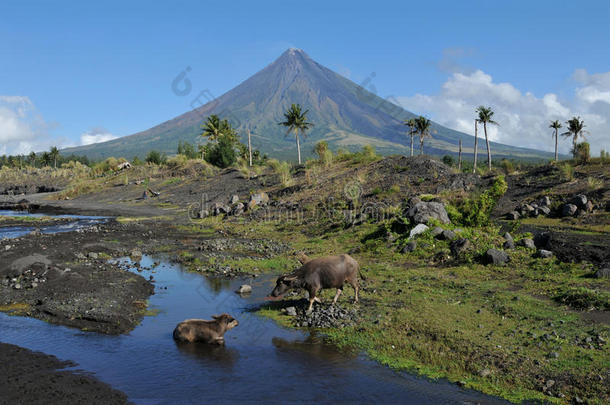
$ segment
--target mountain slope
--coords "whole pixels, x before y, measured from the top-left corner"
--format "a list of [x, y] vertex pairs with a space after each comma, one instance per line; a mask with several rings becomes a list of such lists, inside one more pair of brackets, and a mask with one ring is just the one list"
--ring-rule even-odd
[[[309, 110], [308, 117], [315, 125], [303, 143], [303, 151], [306, 156], [311, 153], [312, 146], [321, 139], [327, 140], [332, 148], [358, 149], [366, 144], [372, 144], [382, 153], [406, 153], [408, 141], [402, 121], [415, 115], [390, 102], [379, 97], [351, 81], [317, 63], [301, 50], [289, 49], [275, 61], [230, 91], [202, 106], [152, 128], [133, 135], [106, 142], [66, 149], [62, 153], [85, 154], [91, 158], [96, 159], [112, 156], [142, 156], [152, 149], [174, 154], [179, 141], [199, 142], [200, 125], [211, 113], [229, 119], [245, 140], [246, 128], [251, 129], [253, 146], [274, 157], [296, 159], [294, 139], [286, 136], [284, 128], [276, 124], [283, 119], [283, 112], [293, 103], [299, 103]], [[457, 153], [458, 140], [462, 138], [464, 153], [472, 153], [474, 137], [433, 123], [433, 139], [426, 141], [425, 152], [433, 154]], [[550, 158], [550, 153], [492, 143], [492, 150], [495, 156], [508, 156], [524, 158]]]

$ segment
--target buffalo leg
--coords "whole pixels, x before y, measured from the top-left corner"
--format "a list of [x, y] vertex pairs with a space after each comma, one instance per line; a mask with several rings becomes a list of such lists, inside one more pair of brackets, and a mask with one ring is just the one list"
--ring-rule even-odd
[[315, 297], [314, 300], [315, 302], [322, 303], [321, 299], [319, 297]]
[[342, 290], [338, 288], [335, 296], [332, 302], [334, 306], [335, 303], [336, 304], [337, 301], [342, 292]]
[[356, 280], [350, 280], [350, 283], [354, 289], [355, 295], [355, 301], [354, 301], [356, 304], [359, 300], [359, 288], [358, 281]]

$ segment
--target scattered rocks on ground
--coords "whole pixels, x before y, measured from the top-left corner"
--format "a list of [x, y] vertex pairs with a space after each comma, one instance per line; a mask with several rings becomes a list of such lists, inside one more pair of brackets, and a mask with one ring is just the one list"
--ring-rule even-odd
[[610, 278], [610, 267], [604, 267], [606, 268], [601, 268], [596, 271], [595, 276], [597, 278]]
[[296, 312], [295, 319], [295, 325], [299, 327], [313, 327], [318, 328], [341, 327], [351, 326], [356, 323], [358, 319], [357, 312], [355, 309], [348, 310], [342, 308], [337, 305], [327, 304], [320, 304], [318, 305], [314, 305], [313, 311], [309, 313], [306, 312], [304, 307], [295, 308]]
[[444, 240], [453, 240], [456, 236], [455, 232], [454, 232], [450, 230], [443, 230], [438, 236], [437, 234], [437, 239]]
[[239, 203], [239, 196], [237, 195], [232, 195], [229, 201], [229, 204], [233, 205], [237, 203], [238, 201]]
[[410, 239], [427, 231], [430, 228], [426, 225], [421, 223], [417, 225], [412, 229], [411, 230], [409, 234], [409, 239]]
[[99, 256], [98, 253], [94, 252], [89, 252], [87, 255], [88, 258], [91, 259], [98, 259]]
[[540, 249], [537, 253], [537, 257], [542, 258], [549, 258], [553, 257], [553, 252], [544, 249]]
[[484, 264], [502, 265], [510, 261], [510, 258], [506, 252], [500, 250], [494, 249], [488, 249], [482, 258]]
[[574, 196], [569, 202], [569, 203], [574, 205], [579, 209], [586, 209], [587, 201], [588, 203], [588, 199], [585, 194], [581, 194]]
[[295, 307], [293, 306], [292, 306], [284, 309], [285, 314], [289, 316], [297, 316], [297, 312]]
[[506, 240], [503, 244], [503, 249], [506, 250], [514, 250], [515, 248], [515, 244], [513, 240]]
[[436, 237], [441, 234], [442, 234], [443, 230], [444, 229], [438, 226], [436, 227], [434, 227], [431, 232], [430, 231], [431, 236]]
[[437, 220], [445, 224], [449, 224], [450, 220], [448, 216], [443, 203], [431, 201], [429, 202], [424, 202], [415, 197], [408, 201], [408, 209], [406, 215], [412, 223], [419, 224], [425, 224], [431, 219]]
[[536, 246], [533, 239], [529, 238], [523, 238], [518, 242], [519, 246], [526, 247], [524, 248], [531, 249], [536, 249]]
[[521, 215], [516, 211], [512, 211], [506, 214], [506, 219], [511, 220], [517, 220], [519, 219]]
[[470, 248], [471, 244], [469, 240], [464, 238], [460, 238], [451, 242], [450, 247], [451, 252], [454, 257], [458, 257], [461, 254], [466, 251]]
[[571, 204], [566, 204], [562, 206], [561, 212], [561, 216], [564, 217], [570, 217], [575, 215], [578, 209], [577, 205]]
[[417, 242], [413, 241], [409, 241], [404, 247], [403, 246], [402, 253], [409, 253], [415, 251], [417, 247]]

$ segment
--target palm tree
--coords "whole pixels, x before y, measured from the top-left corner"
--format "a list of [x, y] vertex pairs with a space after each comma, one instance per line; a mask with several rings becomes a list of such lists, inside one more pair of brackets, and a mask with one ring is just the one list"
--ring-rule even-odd
[[58, 147], [53, 146], [50, 150], [49, 154], [51, 159], [54, 161], [54, 167], [56, 170], [57, 166], [57, 159], [59, 155], [59, 150], [56, 148]]
[[49, 166], [52, 160], [51, 157], [50, 153], [45, 151], [45, 152], [42, 153], [41, 160], [43, 166]]
[[202, 126], [202, 131], [201, 136], [206, 137], [211, 141], [217, 140], [219, 136], [221, 136], [226, 128], [226, 123], [225, 125], [226, 120], [221, 120], [217, 115], [213, 114], [207, 118], [207, 121]]
[[407, 133], [410, 137], [410, 156], [413, 157], [414, 153], [413, 147], [414, 141], [414, 137], [417, 133], [416, 128], [416, 120], [415, 118], [411, 118], [409, 119], [404, 121], [403, 124], [407, 126], [409, 128]]
[[476, 174], [477, 165], [478, 149], [478, 121], [475, 117], [474, 124], [475, 122], [475, 133], [474, 138], [475, 136], [474, 147], [474, 153], [473, 170], [473, 174]]
[[415, 121], [416, 126], [416, 130], [419, 135], [420, 139], [420, 155], [423, 155], [424, 141], [426, 137], [431, 137], [430, 129], [431, 121], [424, 117], [420, 115]]
[[284, 114], [285, 121], [278, 124], [288, 128], [287, 134], [294, 132], [296, 141], [298, 157], [298, 163], [301, 164], [301, 158], [299, 136], [299, 132], [304, 137], [307, 130], [311, 128], [313, 124], [307, 121], [307, 114], [309, 110], [302, 112], [302, 108], [300, 104], [293, 104]]
[[574, 117], [566, 122], [567, 126], [567, 131], [561, 134], [562, 136], [569, 137], [573, 137], [573, 157], [576, 157], [577, 150], [576, 149], [577, 142], [579, 137], [584, 139], [584, 135], [587, 131], [584, 130], [585, 126], [584, 121], [579, 118], [581, 117]]
[[496, 125], [500, 125], [492, 119], [494, 114], [493, 110], [489, 107], [479, 106], [476, 111], [478, 114], [478, 121], [483, 123], [484, 127], [484, 131], [486, 142], [487, 150], [488, 170], [491, 170], [491, 154], [490, 147], [487, 130], [487, 124]]
[[36, 157], [37, 157], [35, 152], [33, 151], [29, 154], [28, 158], [30, 163], [34, 168], [36, 165]]
[[558, 159], [558, 131], [561, 127], [562, 129], [562, 124], [557, 120], [553, 121], [550, 122], [549, 128], [555, 129], [554, 130], [553, 136], [555, 139], [555, 160], [557, 163]]

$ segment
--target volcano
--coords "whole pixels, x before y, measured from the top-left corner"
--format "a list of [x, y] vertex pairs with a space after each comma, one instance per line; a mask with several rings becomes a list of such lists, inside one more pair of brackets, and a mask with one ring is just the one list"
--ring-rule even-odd
[[[382, 154], [407, 153], [409, 141], [403, 121], [417, 115], [368, 91], [364, 88], [316, 62], [302, 50], [293, 48], [286, 51], [275, 61], [234, 88], [214, 100], [206, 100], [205, 94], [194, 101], [196, 108], [177, 117], [141, 132], [109, 141], [61, 150], [63, 154], [87, 155], [90, 159], [102, 159], [110, 156], [131, 158], [135, 156], [143, 157], [152, 149], [174, 155], [180, 140], [194, 143], [201, 142], [200, 126], [210, 114], [216, 114], [229, 120], [245, 142], [246, 131], [250, 129], [253, 147], [272, 157], [296, 161], [294, 138], [286, 136], [285, 129], [277, 125], [283, 118], [283, 113], [293, 103], [300, 104], [309, 111], [308, 118], [315, 125], [302, 142], [304, 156], [311, 155], [314, 143], [325, 139], [332, 149], [358, 150], [365, 145], [372, 145]], [[432, 123], [433, 138], [426, 141], [425, 153], [440, 155], [457, 153], [460, 138], [466, 155], [472, 153], [475, 137]], [[493, 143], [491, 147], [495, 157], [510, 157], [524, 159], [547, 159], [552, 157], [551, 153]]]

